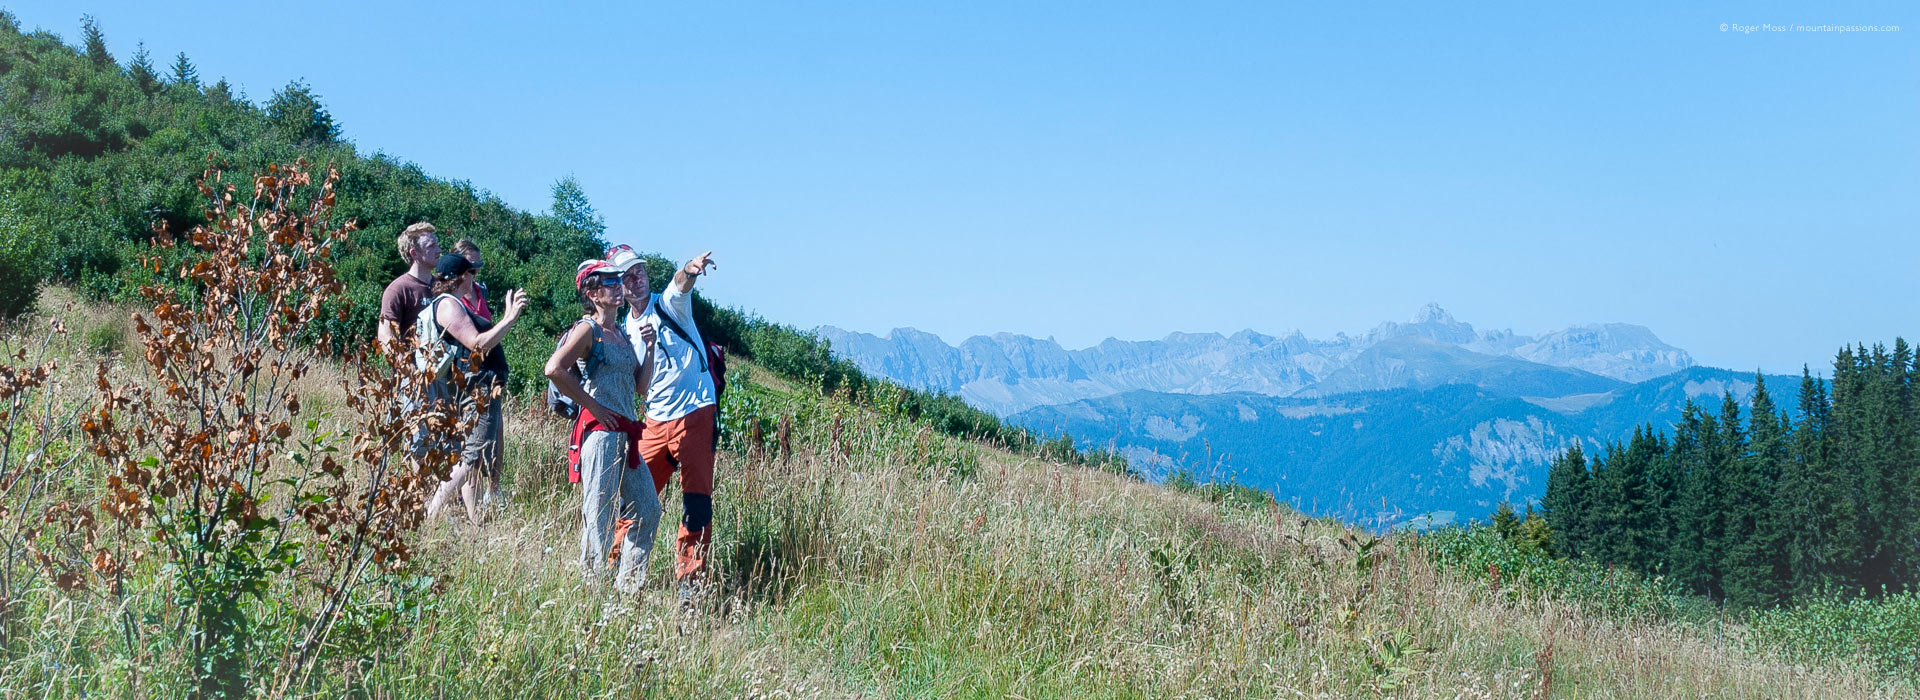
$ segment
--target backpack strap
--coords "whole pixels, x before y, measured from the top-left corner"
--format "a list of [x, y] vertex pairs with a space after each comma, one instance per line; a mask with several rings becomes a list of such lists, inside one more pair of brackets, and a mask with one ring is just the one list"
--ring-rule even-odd
[[599, 361], [604, 360], [604, 351], [602, 347], [603, 332], [599, 324], [590, 318], [584, 317], [574, 322], [574, 328], [582, 324], [587, 324], [592, 335], [592, 342], [588, 356], [579, 361], [579, 367], [583, 381], [587, 375], [587, 368]]
[[[467, 355], [467, 348], [448, 337], [448, 330], [438, 321], [437, 312], [439, 301], [450, 298], [459, 304], [458, 298], [450, 294], [441, 294], [426, 301], [415, 324], [416, 342], [416, 367], [423, 371], [428, 369], [429, 348], [428, 343], [435, 342], [440, 343], [444, 351], [431, 368], [435, 376], [445, 375], [456, 358]], [[462, 304], [462, 311], [472, 315]]]
[[652, 305], [653, 310], [670, 330], [682, 338], [684, 342], [694, 347], [696, 353], [700, 359], [701, 372], [709, 372], [706, 349], [692, 339], [690, 334], [679, 325], [660, 305], [657, 300]]

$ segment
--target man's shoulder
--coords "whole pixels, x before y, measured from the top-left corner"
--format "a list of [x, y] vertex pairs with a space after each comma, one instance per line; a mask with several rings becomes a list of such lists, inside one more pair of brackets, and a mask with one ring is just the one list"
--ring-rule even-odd
[[430, 294], [431, 287], [409, 274], [403, 274], [388, 284], [381, 297], [381, 317], [395, 320], [410, 319]]
[[409, 273], [402, 273], [388, 284], [383, 295], [422, 294], [431, 288], [429, 284], [414, 277]]

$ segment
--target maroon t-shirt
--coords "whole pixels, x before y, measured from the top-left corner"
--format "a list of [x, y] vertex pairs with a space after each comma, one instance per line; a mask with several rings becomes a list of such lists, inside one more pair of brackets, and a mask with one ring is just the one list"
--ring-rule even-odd
[[400, 338], [409, 338], [424, 304], [431, 296], [431, 282], [421, 280], [408, 273], [404, 273], [388, 285], [382, 295], [380, 314], [381, 319], [398, 323]]

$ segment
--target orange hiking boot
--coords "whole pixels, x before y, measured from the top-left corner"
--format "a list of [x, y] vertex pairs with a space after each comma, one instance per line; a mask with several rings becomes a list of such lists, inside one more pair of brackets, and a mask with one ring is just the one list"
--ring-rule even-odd
[[690, 579], [703, 579], [707, 576], [711, 534], [711, 525], [696, 532], [688, 530], [683, 522], [679, 529], [675, 545], [676, 567], [676, 578], [684, 582]]

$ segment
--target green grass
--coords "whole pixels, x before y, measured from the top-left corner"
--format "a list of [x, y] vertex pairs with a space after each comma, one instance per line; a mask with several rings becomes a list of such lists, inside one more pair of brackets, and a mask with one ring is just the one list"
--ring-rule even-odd
[[[290, 697], [1122, 697], [1867, 697], [1914, 694], [1912, 680], [1829, 655], [1797, 655], [1774, 644], [1789, 626], [1689, 618], [1628, 581], [1592, 579], [1593, 591], [1619, 590], [1620, 603], [1595, 607], [1582, 592], [1533, 583], [1526, 566], [1511, 561], [1500, 587], [1487, 582], [1484, 564], [1503, 554], [1467, 548], [1458, 561], [1435, 563], [1435, 538], [1397, 534], [1381, 540], [1224, 490], [1180, 492], [1088, 467], [1066, 467], [957, 440], [905, 416], [819, 397], [741, 362], [725, 403], [726, 447], [717, 469], [715, 558], [719, 584], [693, 611], [684, 611], [666, 579], [679, 500], [671, 488], [646, 590], [625, 598], [575, 572], [578, 502], [560, 467], [563, 425], [522, 404], [510, 410], [507, 482], [514, 496], [478, 530], [448, 519], [421, 533], [414, 567], [367, 592], [312, 676], [294, 682]], [[0, 656], [0, 697], [178, 697], [188, 672], [159, 611], [167, 574], [147, 567], [134, 582], [129, 611], [142, 629], [138, 645], [125, 642], [120, 611], [102, 599], [37, 590], [24, 601], [28, 631]], [[290, 614], [312, 604], [310, 587], [288, 579], [255, 605], [258, 674], [266, 676]], [[794, 455], [783, 462], [768, 427], [791, 423]], [[66, 371], [90, 379], [88, 351], [76, 340]], [[763, 426], [760, 444], [744, 439], [755, 423]], [[114, 322], [106, 313], [81, 323]]]

